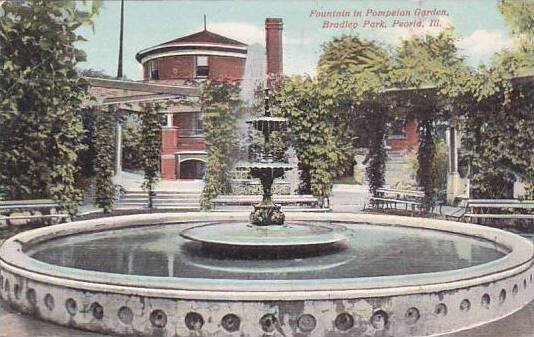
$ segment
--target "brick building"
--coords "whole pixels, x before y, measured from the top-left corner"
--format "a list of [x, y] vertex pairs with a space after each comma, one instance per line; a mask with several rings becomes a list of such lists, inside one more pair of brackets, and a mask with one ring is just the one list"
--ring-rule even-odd
[[[232, 81], [242, 82], [247, 62], [248, 46], [242, 42], [205, 30], [169, 41], [140, 51], [136, 56], [137, 61], [142, 64], [144, 82], [171, 85], [182, 85], [205, 80]], [[192, 106], [182, 106], [170, 111], [163, 111], [166, 115], [166, 124], [163, 128], [162, 135], [161, 178], [166, 179], [200, 179], [204, 176], [205, 162], [207, 156], [202, 126], [201, 107], [197, 104]], [[267, 18], [265, 22], [266, 42], [266, 74], [280, 76], [283, 68], [282, 35], [283, 19], [275, 18]]]
[[412, 152], [413, 153], [417, 151], [419, 144], [419, 140], [417, 126], [417, 121], [414, 119], [410, 119], [405, 122], [402, 126], [394, 127], [391, 133], [388, 137], [387, 142], [390, 151], [396, 153]]
[[[212, 80], [241, 81], [244, 73], [247, 53], [247, 45], [243, 43], [214, 33], [207, 30], [199, 32], [163, 43], [143, 50], [137, 53], [136, 58], [143, 66], [144, 82], [173, 85], [181, 85], [196, 81]], [[201, 111], [198, 104], [191, 106], [182, 106], [171, 111], [165, 111], [167, 124], [163, 127], [162, 137], [161, 178], [166, 179], [202, 179], [204, 172], [206, 157], [205, 140], [203, 136]]]

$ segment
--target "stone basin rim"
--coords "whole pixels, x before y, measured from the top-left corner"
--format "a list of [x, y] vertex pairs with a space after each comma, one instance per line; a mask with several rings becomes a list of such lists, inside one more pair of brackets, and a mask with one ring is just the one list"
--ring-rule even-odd
[[497, 260], [477, 266], [449, 272], [440, 272], [399, 276], [346, 279], [290, 280], [248, 280], [222, 279], [212, 280], [135, 276], [97, 272], [54, 266], [35, 260], [24, 253], [31, 245], [59, 237], [89, 232], [120, 229], [135, 226], [144, 226], [156, 223], [172, 223], [186, 221], [242, 221], [248, 217], [248, 212], [230, 214], [223, 212], [176, 213], [147, 214], [140, 220], [138, 215], [95, 219], [46, 227], [19, 234], [6, 241], [0, 248], [0, 267], [40, 282], [56, 284], [62, 286], [97, 291], [142, 294], [149, 296], [172, 298], [198, 298], [218, 300], [254, 300], [259, 298], [267, 300], [323, 299], [388, 296], [434, 292], [450, 290], [491, 282], [521, 273], [531, 266], [534, 253], [534, 247], [531, 242], [517, 235], [492, 228], [441, 220], [378, 215], [340, 213], [315, 214], [297, 212], [288, 214], [289, 220], [304, 221], [357, 222], [394, 225], [439, 230], [492, 241], [511, 250], [509, 254]]
[[[260, 236], [244, 239], [230, 238], [222, 234], [217, 238], [209, 237], [201, 233], [203, 227], [226, 225], [223, 223], [216, 224], [209, 224], [201, 225], [183, 230], [180, 234], [183, 238], [205, 244], [230, 247], [232, 246], [237, 248], [254, 247], [264, 248], [268, 247], [277, 248], [290, 247], [302, 247], [316, 245], [330, 245], [344, 242], [348, 239], [339, 233], [334, 232], [332, 229], [319, 225], [309, 225], [329, 229], [328, 232], [315, 234], [310, 233], [291, 237], [291, 243], [286, 237], [275, 237], [268, 240], [262, 240]], [[264, 228], [260, 226], [256, 231], [269, 230], [269, 225]], [[290, 224], [302, 227], [306, 226], [303, 224]], [[238, 224], [242, 227], [245, 224]], [[236, 229], [247, 230], [243, 228]]]

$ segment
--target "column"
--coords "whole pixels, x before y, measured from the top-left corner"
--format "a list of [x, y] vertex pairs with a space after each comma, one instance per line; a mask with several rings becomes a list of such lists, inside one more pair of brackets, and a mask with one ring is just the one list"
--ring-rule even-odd
[[450, 127], [449, 130], [449, 172], [452, 173], [457, 173], [458, 171], [458, 154], [457, 143], [456, 130], [454, 127]]
[[464, 184], [459, 174], [458, 169], [458, 139], [456, 130], [454, 127], [450, 127], [447, 131], [448, 155], [448, 164], [447, 187], [447, 202], [452, 205], [460, 195], [464, 193]]
[[173, 127], [173, 114], [169, 113], [167, 114], [166, 115], [166, 127]]
[[120, 121], [117, 121], [115, 125], [115, 175], [118, 176], [121, 174], [122, 170], [122, 126]]

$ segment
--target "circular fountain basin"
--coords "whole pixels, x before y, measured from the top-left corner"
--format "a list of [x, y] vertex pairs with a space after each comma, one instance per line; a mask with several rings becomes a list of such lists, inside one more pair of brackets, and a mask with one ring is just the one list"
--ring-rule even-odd
[[[249, 213], [214, 213], [151, 214], [105, 218], [57, 225], [22, 233], [6, 241], [0, 249], [0, 297], [16, 309], [45, 320], [86, 330], [125, 335], [192, 336], [416, 336], [441, 334], [469, 328], [499, 319], [520, 309], [534, 298], [533, 265], [534, 248], [531, 242], [511, 233], [475, 225], [429, 219], [362, 214], [310, 213], [287, 213], [286, 222], [304, 237], [313, 232], [342, 240], [343, 249], [310, 251], [297, 256], [242, 255], [205, 250], [197, 235], [211, 237], [225, 243], [225, 249], [244, 241], [253, 241], [262, 246], [261, 235], [251, 234], [245, 224]], [[288, 229], [279, 228], [280, 232], [266, 235], [272, 243], [284, 237]], [[311, 235], [302, 242], [314, 242]], [[297, 244], [294, 250], [299, 251], [304, 247]]]

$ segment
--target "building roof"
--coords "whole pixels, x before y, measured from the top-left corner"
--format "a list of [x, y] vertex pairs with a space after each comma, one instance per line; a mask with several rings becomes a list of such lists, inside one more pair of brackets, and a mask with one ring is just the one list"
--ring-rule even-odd
[[233, 39], [228, 38], [224, 36], [211, 32], [207, 30], [204, 30], [199, 32], [182, 37], [163, 43], [157, 46], [171, 45], [179, 43], [210, 43], [231, 45], [242, 46], [247, 46], [247, 44], [241, 42]]
[[154, 58], [161, 54], [179, 50], [193, 50], [199, 52], [203, 50], [223, 51], [240, 54], [247, 54], [247, 44], [241, 42], [206, 30], [204, 30], [199, 32], [171, 40], [140, 51], [136, 55], [136, 60], [141, 63], [145, 57]]

